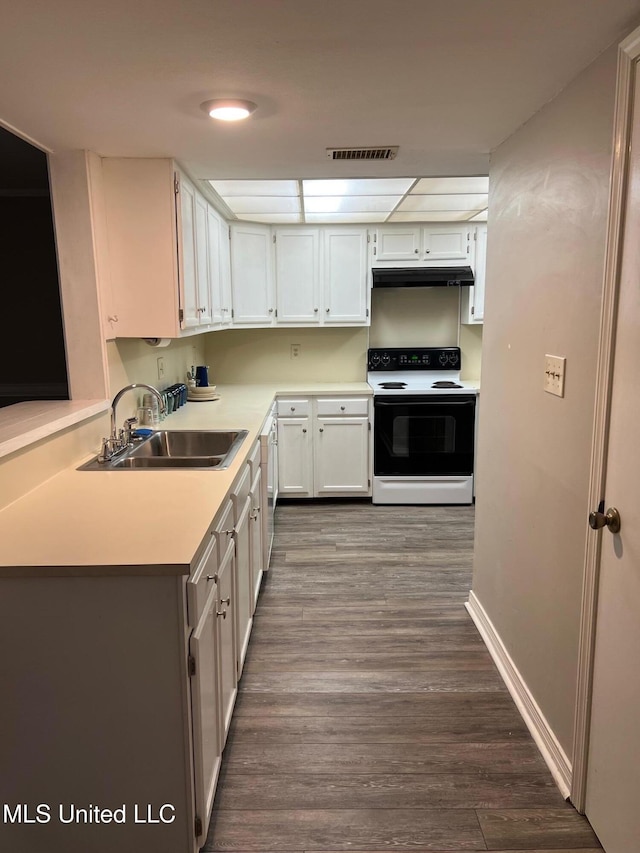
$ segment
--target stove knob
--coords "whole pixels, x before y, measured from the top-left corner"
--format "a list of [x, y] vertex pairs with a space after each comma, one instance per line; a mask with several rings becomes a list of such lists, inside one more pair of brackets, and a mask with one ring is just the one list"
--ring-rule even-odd
[[449, 361], [452, 365], [456, 365], [458, 363], [459, 359], [458, 354], [456, 353], [451, 353], [449, 356]]
[[380, 355], [376, 353], [375, 353], [371, 355], [370, 360], [370, 364], [373, 366], [377, 366], [380, 362]]
[[440, 354], [439, 359], [440, 364], [444, 366], [445, 365], [447, 364], [448, 358], [447, 354], [443, 352], [443, 353]]
[[388, 366], [390, 363], [390, 356], [386, 353], [382, 355], [381, 362], [383, 366]]

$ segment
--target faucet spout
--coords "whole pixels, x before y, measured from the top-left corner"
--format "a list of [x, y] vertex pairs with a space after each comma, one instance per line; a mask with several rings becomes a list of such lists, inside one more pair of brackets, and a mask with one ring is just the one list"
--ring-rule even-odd
[[133, 383], [126, 386], [117, 392], [111, 403], [110, 420], [110, 438], [103, 440], [103, 447], [101, 455], [101, 460], [106, 461], [126, 448], [127, 444], [123, 441], [118, 433], [116, 415], [117, 405], [126, 392], [139, 388], [143, 388], [154, 394], [158, 401], [159, 410], [162, 414], [166, 414], [166, 408], [161, 394], [155, 387], [145, 383]]

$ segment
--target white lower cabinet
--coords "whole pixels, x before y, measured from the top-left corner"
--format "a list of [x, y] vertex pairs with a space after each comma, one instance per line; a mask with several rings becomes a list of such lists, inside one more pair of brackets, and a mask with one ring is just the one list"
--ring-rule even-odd
[[237, 677], [240, 678], [249, 640], [252, 625], [253, 599], [252, 591], [253, 587], [251, 556], [250, 529], [249, 528], [251, 507], [250, 490], [251, 469], [247, 463], [239, 480], [232, 490], [231, 497], [234, 509], [234, 537], [236, 549], [235, 592], [236, 663]]
[[282, 399], [278, 401], [279, 490], [282, 496], [309, 497], [366, 496], [371, 494], [369, 466], [370, 454], [370, 402], [368, 397], [334, 398], [319, 397], [300, 399]]
[[194, 764], [195, 808], [196, 815], [209, 815], [212, 807], [220, 765], [222, 752], [220, 672], [218, 620], [218, 595], [216, 555], [216, 541], [212, 539], [210, 545], [193, 577], [187, 583], [189, 621], [199, 620], [189, 640], [189, 663], [191, 695]]
[[218, 632], [219, 709], [220, 749], [224, 748], [230, 725], [237, 692], [234, 604], [234, 596], [235, 547], [232, 543], [219, 565], [217, 586], [218, 590], [216, 615]]
[[251, 505], [249, 529], [250, 537], [251, 566], [252, 578], [252, 614], [255, 610], [260, 589], [264, 566], [263, 564], [264, 546], [262, 511], [262, 498], [263, 494], [262, 481], [262, 470], [258, 468], [252, 483], [250, 494]]

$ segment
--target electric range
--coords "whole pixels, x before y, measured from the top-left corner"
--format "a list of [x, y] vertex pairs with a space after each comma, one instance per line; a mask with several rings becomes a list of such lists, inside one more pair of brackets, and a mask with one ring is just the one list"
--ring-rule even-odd
[[420, 348], [369, 348], [367, 381], [374, 391], [373, 443], [374, 447], [373, 482], [373, 504], [470, 504], [473, 500], [473, 477], [477, 391], [474, 387], [460, 379], [461, 353], [458, 347], [426, 347]]

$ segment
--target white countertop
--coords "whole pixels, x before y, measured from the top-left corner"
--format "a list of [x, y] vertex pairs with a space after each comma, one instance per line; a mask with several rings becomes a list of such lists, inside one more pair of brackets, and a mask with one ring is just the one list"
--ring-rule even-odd
[[[143, 574], [163, 572], [174, 574], [187, 573], [209, 527], [246, 460], [261, 429], [275, 395], [359, 394], [370, 395], [372, 389], [365, 383], [312, 383], [218, 386], [220, 401], [188, 403], [162, 423], [165, 429], [247, 429], [249, 434], [228, 469], [211, 471], [193, 470], [78, 471], [76, 466], [61, 472], [0, 512], [0, 576], [79, 574]], [[76, 461], [78, 466], [93, 457], [87, 456]]]

